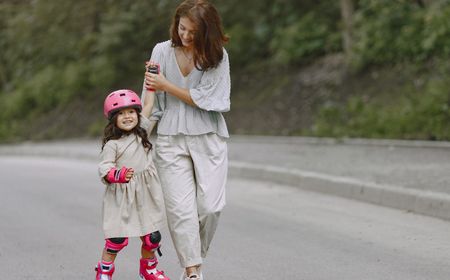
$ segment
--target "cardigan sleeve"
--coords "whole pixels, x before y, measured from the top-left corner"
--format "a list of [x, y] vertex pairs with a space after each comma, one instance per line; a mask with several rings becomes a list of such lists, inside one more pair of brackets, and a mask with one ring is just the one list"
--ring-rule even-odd
[[230, 111], [230, 92], [231, 88], [230, 75], [230, 69], [228, 55], [224, 48], [224, 53], [223, 58], [219, 65], [215, 69], [210, 69], [204, 72], [198, 86], [189, 90], [192, 100], [198, 107], [207, 111], [226, 112]]

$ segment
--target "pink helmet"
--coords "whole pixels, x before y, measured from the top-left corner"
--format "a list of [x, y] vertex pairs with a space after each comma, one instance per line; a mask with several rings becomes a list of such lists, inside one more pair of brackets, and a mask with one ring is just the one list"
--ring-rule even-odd
[[136, 93], [131, 90], [126, 89], [122, 89], [110, 93], [106, 98], [104, 102], [104, 114], [106, 118], [111, 119], [112, 115], [116, 112], [124, 108], [130, 107], [135, 108], [140, 112], [142, 109], [142, 104], [140, 99]]

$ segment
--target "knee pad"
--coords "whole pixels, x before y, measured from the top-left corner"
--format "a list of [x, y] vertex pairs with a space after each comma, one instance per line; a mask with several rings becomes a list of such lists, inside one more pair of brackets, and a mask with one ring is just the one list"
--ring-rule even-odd
[[157, 250], [159, 255], [161, 256], [162, 255], [160, 249], [160, 247], [161, 235], [159, 231], [155, 231], [143, 237], [143, 242], [142, 246], [145, 250], [152, 251], [156, 249]]
[[110, 239], [106, 239], [105, 246], [105, 250], [110, 254], [116, 254], [121, 250], [128, 245], [128, 238], [108, 238]]

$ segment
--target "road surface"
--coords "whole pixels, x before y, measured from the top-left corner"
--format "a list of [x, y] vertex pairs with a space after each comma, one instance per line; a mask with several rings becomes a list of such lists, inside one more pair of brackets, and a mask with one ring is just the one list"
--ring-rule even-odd
[[[231, 177], [228, 186], [228, 202], [205, 265], [205, 278], [209, 280], [244, 279], [329, 280], [333, 279], [398, 280], [439, 280], [450, 279], [450, 223], [445, 221], [403, 211], [321, 194], [303, 191], [297, 188]], [[29, 279], [37, 280], [60, 279], [94, 279], [93, 267], [98, 260], [103, 244], [101, 226], [101, 206], [103, 187], [97, 176], [96, 162], [89, 160], [65, 160], [61, 158], [52, 158], [0, 156], [0, 233], [0, 279], [16, 280]], [[116, 263], [115, 279], [137, 279], [139, 242], [135, 237], [120, 254]], [[178, 280], [180, 271], [169, 236], [164, 228], [163, 233], [163, 257], [160, 261], [160, 266], [173, 280]]]

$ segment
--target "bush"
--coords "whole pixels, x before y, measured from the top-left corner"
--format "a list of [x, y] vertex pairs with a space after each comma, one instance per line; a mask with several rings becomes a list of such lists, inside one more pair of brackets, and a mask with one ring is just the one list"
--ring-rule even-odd
[[406, 0], [360, 0], [359, 9], [355, 12], [354, 22], [354, 44], [353, 48], [354, 58], [353, 64], [357, 67], [363, 67], [369, 64], [378, 64], [393, 63], [405, 61], [419, 61], [425, 58], [421, 45], [423, 40], [424, 32], [424, 10], [417, 5]]
[[276, 30], [275, 34], [272, 39], [270, 44], [273, 54], [274, 61], [280, 64], [294, 64], [299, 62], [316, 58], [327, 53], [335, 52], [341, 48], [341, 34], [333, 30], [326, 18], [319, 17], [316, 12], [310, 12], [295, 22], [285, 28]]
[[433, 56], [450, 57], [450, 4], [447, 0], [445, 1], [436, 1], [426, 12], [424, 19], [424, 32], [423, 30], [424, 37], [421, 46], [425, 54], [430, 57]]
[[358, 96], [352, 96], [343, 105], [333, 101], [321, 108], [310, 134], [317, 136], [348, 137], [383, 138], [438, 140], [450, 140], [450, 91], [450, 79], [437, 76], [426, 83], [423, 88], [412, 89], [409, 85], [398, 86], [387, 90], [391, 92], [388, 96], [392, 96], [388, 105], [383, 98], [378, 96], [371, 100]]

